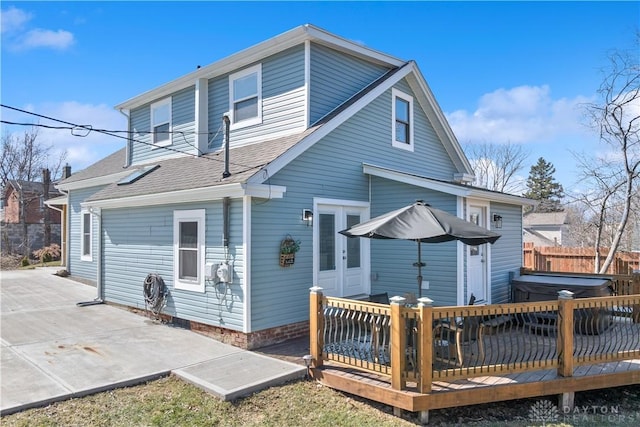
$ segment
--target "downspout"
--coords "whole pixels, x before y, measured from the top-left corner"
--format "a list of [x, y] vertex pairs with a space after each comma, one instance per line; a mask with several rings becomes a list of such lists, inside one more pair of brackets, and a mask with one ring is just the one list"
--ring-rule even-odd
[[96, 244], [97, 248], [96, 254], [97, 258], [96, 265], [96, 281], [97, 297], [92, 301], [75, 303], [76, 305], [82, 307], [92, 305], [103, 304], [104, 302], [103, 298], [102, 267], [102, 232], [101, 209], [89, 207], [89, 213], [95, 217], [98, 221], [97, 228], [97, 240]]
[[223, 178], [227, 178], [231, 175], [229, 169], [229, 157], [230, 155], [229, 150], [230, 128], [230, 120], [227, 114], [223, 115], [223, 120], [225, 127], [225, 146], [224, 167]]
[[224, 197], [222, 203], [223, 201], [223, 231], [222, 242], [225, 249], [225, 254], [228, 254], [229, 240], [229, 219], [230, 197]]

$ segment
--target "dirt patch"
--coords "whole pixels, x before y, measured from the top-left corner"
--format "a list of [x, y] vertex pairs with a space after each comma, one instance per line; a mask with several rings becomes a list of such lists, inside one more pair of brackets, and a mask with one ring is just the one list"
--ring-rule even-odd
[[18, 255], [2, 254], [0, 257], [0, 270], [11, 270], [16, 269], [19, 267], [22, 256]]

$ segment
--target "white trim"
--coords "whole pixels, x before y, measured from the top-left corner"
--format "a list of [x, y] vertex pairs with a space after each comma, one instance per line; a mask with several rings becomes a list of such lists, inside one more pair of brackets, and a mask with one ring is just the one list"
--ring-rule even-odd
[[[313, 197], [313, 209], [314, 217], [319, 211], [319, 206], [333, 207], [342, 209], [355, 208], [362, 209], [362, 221], [366, 221], [370, 219], [370, 201], [362, 201], [339, 199], [323, 198]], [[371, 264], [370, 260], [371, 256], [370, 243], [370, 239], [361, 239], [361, 247], [362, 251], [361, 266], [363, 284], [366, 289], [371, 290]], [[312, 237], [312, 249], [313, 253], [312, 270], [312, 280], [315, 287], [318, 282], [319, 278], [320, 261], [319, 256], [319, 223], [316, 218], [313, 223]]]
[[309, 127], [311, 118], [310, 116], [311, 112], [310, 106], [311, 76], [311, 51], [310, 42], [308, 39], [304, 44], [304, 63], [305, 99], [304, 107], [305, 111], [305, 128]]
[[60, 190], [65, 191], [87, 188], [111, 184], [127, 176], [132, 173], [132, 169], [127, 169], [120, 172], [111, 174], [97, 177], [80, 180], [69, 183], [64, 183], [56, 184], [55, 187]]
[[225, 197], [229, 197], [236, 198], [245, 196], [249, 196], [272, 199], [277, 198], [282, 198], [286, 191], [286, 187], [271, 185], [252, 185], [237, 183], [224, 185], [177, 191], [154, 194], [150, 194], [112, 199], [89, 201], [81, 203], [81, 207], [92, 206], [110, 209], [117, 208], [147, 206], [155, 206], [176, 203], [184, 203], [216, 200]]
[[[471, 206], [479, 207], [483, 210], [484, 224], [480, 224], [483, 228], [491, 229], [490, 214], [490, 204], [487, 200], [472, 198], [466, 198], [466, 211], [468, 215]], [[484, 261], [486, 277], [486, 292], [484, 301], [478, 301], [479, 303], [486, 304], [491, 304], [491, 244], [484, 244], [485, 248], [485, 263]], [[470, 246], [467, 245], [465, 254], [468, 260], [469, 254]], [[468, 302], [469, 295], [467, 295], [466, 297]], [[467, 219], [465, 215], [464, 219]]]
[[[175, 289], [205, 293], [205, 283], [204, 279], [205, 271], [205, 251], [206, 247], [205, 236], [205, 225], [206, 209], [197, 209], [195, 210], [173, 210], [173, 226], [174, 230], [173, 237], [173, 245], [174, 249], [173, 254], [174, 285]], [[180, 222], [195, 221], [197, 224], [197, 254], [198, 260], [197, 277], [195, 281], [180, 279], [179, 266], [179, 260]]]
[[248, 333], [252, 332], [251, 313], [251, 294], [252, 290], [251, 281], [251, 250], [251, 206], [252, 200], [251, 196], [243, 196], [243, 242], [242, 246], [243, 256], [243, 292], [244, 297], [243, 306], [243, 333]]
[[193, 85], [198, 78], [212, 78], [226, 74], [302, 43], [308, 40], [318, 42], [355, 55], [369, 59], [384, 65], [398, 67], [406, 62], [397, 58], [374, 50], [336, 36], [316, 27], [307, 24], [293, 29], [208, 65], [161, 86], [146, 92], [117, 105], [115, 109], [126, 109], [130, 110]]
[[[411, 66], [406, 66], [399, 70], [392, 76], [383, 83], [348, 107], [331, 120], [302, 140], [266, 166], [263, 170], [267, 171], [266, 177], [274, 176], [280, 170], [308, 149], [362, 109], [371, 102], [394, 85], [412, 71]], [[266, 179], [264, 173], [257, 173], [253, 177], [249, 178], [247, 182], [252, 183], [263, 183]]]
[[[466, 275], [465, 250], [465, 246], [461, 241], [457, 241], [456, 251], [457, 267], [457, 306], [465, 305], [465, 281]], [[465, 201], [463, 197], [458, 196], [456, 199], [456, 216], [460, 218], [465, 218], [464, 205]]]
[[523, 206], [536, 204], [534, 200], [514, 195], [492, 191], [456, 184], [436, 180], [378, 166], [363, 163], [363, 173], [433, 190], [453, 195], [483, 200]]
[[[80, 228], [81, 239], [80, 244], [80, 260], [85, 261], [92, 262], [93, 260], [92, 253], [93, 255], [93, 226], [93, 216], [89, 209], [81, 209], [81, 213], [80, 217], [81, 221]], [[85, 254], [85, 236], [86, 232], [85, 227], [85, 215], [88, 215], [89, 219], [89, 248], [88, 254]]]
[[[169, 146], [172, 145], [173, 136], [172, 135], [172, 97], [170, 96], [168, 97], [153, 103], [150, 106], [150, 128], [152, 145], [152, 149]], [[168, 141], [164, 141], [160, 143], [155, 143], [155, 127], [166, 124], [170, 125], [169, 126]], [[156, 109], [164, 107], [164, 106], [168, 106], [169, 116], [167, 121], [161, 121], [157, 123], [154, 120], [154, 112]]]
[[53, 208], [52, 205], [68, 205], [68, 196], [66, 195], [62, 195], [64, 196], [59, 196], [45, 200], [44, 204], [49, 207], [56, 210], [60, 210], [59, 209]]
[[195, 89], [195, 128], [197, 133], [196, 136], [196, 156], [208, 151], [208, 146], [208, 80], [204, 78], [196, 80]]
[[[413, 152], [414, 150], [414, 116], [413, 97], [395, 88], [392, 88], [391, 111], [392, 111], [391, 116], [392, 146], [401, 149]], [[396, 97], [408, 103], [409, 107], [409, 115], [408, 119], [409, 131], [409, 141], [405, 143], [397, 140], [396, 135], [396, 124], [397, 120], [396, 111]]]
[[[229, 103], [230, 129], [232, 130], [239, 129], [262, 123], [262, 64], [260, 63], [232, 74], [228, 76], [229, 93]], [[252, 118], [236, 122], [234, 111], [234, 105], [238, 102], [245, 100], [252, 99], [254, 95], [247, 97], [238, 99], [234, 99], [234, 82], [239, 79], [246, 77], [253, 74], [256, 74], [256, 80], [257, 116]]]
[[416, 96], [432, 126], [450, 157], [461, 173], [473, 174], [473, 169], [448, 122], [418, 66], [414, 61], [410, 61], [413, 65], [413, 74], [414, 80], [408, 79], [410, 86], [413, 80], [418, 86], [419, 90], [413, 90]]

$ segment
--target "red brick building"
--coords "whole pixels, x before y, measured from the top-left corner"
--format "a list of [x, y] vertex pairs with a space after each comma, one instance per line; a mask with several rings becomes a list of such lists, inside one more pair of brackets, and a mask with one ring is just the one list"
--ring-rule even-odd
[[[36, 182], [17, 180], [9, 180], [3, 196], [4, 206], [4, 222], [9, 224], [14, 223], [20, 223], [20, 216], [21, 194], [24, 201], [24, 205], [26, 212], [26, 224], [37, 224], [44, 223], [45, 211], [48, 210], [49, 218], [51, 224], [60, 224], [60, 212], [47, 208], [44, 203], [45, 198], [43, 186], [43, 182]], [[57, 197], [61, 195], [51, 184], [47, 198]]]

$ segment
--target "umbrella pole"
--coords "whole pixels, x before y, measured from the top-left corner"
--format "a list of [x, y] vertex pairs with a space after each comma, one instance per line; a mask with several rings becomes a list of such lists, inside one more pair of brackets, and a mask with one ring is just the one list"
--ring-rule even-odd
[[413, 265], [418, 267], [417, 283], [418, 285], [418, 297], [421, 298], [422, 296], [422, 279], [423, 279], [421, 271], [422, 266], [427, 265], [421, 262], [421, 241], [417, 239], [418, 247], [418, 261]]

